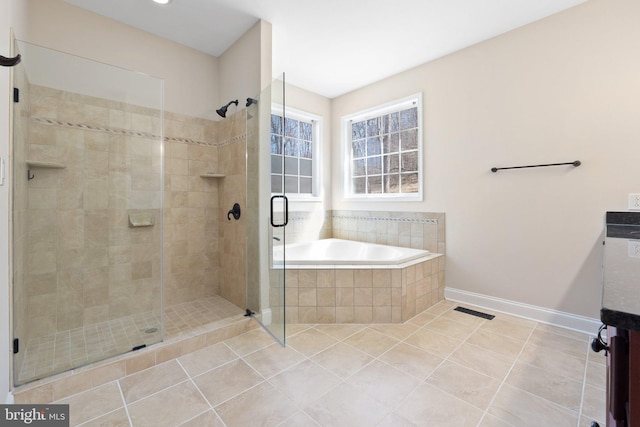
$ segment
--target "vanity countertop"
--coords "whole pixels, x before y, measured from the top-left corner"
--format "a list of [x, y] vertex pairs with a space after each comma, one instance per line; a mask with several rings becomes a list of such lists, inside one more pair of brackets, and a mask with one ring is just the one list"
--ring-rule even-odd
[[602, 294], [601, 321], [608, 325], [624, 329], [640, 331], [640, 212], [606, 212], [606, 225], [604, 275]]

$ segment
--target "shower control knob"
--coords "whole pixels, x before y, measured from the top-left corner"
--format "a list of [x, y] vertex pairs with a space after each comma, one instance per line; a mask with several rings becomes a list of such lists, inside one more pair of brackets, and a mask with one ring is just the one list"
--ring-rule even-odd
[[227, 217], [230, 222], [232, 215], [235, 220], [237, 220], [240, 218], [241, 214], [241, 209], [239, 204], [235, 203], [232, 208], [232, 209], [228, 211]]

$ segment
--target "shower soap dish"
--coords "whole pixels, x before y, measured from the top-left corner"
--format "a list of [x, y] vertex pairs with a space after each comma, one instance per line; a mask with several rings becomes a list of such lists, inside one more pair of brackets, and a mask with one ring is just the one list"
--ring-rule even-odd
[[134, 213], [129, 215], [129, 227], [133, 228], [138, 227], [148, 227], [154, 225], [154, 215], [150, 213]]
[[203, 178], [223, 178], [226, 176], [223, 174], [212, 172], [206, 172], [208, 173], [201, 174], [200, 177]]

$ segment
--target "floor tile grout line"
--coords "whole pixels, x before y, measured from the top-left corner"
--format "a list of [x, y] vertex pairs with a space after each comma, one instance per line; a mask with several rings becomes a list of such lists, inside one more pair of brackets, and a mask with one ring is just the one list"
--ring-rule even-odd
[[[195, 379], [204, 375], [208, 374], [217, 369], [222, 368], [231, 364], [239, 360], [242, 360], [238, 357], [235, 358], [229, 361], [223, 363], [213, 368], [207, 370], [203, 372], [196, 375], [191, 375], [187, 373], [187, 374], [190, 378]], [[186, 372], [186, 370], [184, 367], [183, 370], [184, 368]]]
[[[70, 427], [82, 427], [98, 419], [116, 412], [122, 409], [126, 410], [124, 406], [123, 406], [104, 413], [90, 419], [86, 420], [79, 424], [75, 424]], [[128, 420], [129, 422], [129, 426], [131, 426], [132, 425], [127, 413]]]
[[131, 418], [126, 401], [125, 400], [124, 396], [119, 380], [116, 381], [118, 388], [123, 404], [127, 417], [129, 421], [129, 425], [132, 426], [133, 426], [133, 422], [132, 422]]
[[277, 424], [276, 427], [282, 426], [285, 423], [293, 418], [300, 413], [302, 413], [306, 415], [316, 426], [321, 427], [323, 427], [316, 420], [303, 409], [301, 408], [299, 411], [293, 414], [286, 419]]
[[[480, 327], [485, 322], [480, 322], [474, 329], [464, 340], [445, 357], [440, 356], [415, 346], [412, 346], [433, 355], [442, 359], [442, 361], [433, 369], [429, 375], [419, 381], [418, 385], [405, 396], [392, 410], [392, 413], [399, 409], [410, 396], [423, 385], [427, 385], [438, 388], [438, 390], [444, 393], [470, 405], [477, 408], [476, 406], [458, 397], [427, 382], [430, 377], [441, 367], [448, 361], [449, 357], [469, 339]], [[403, 341], [400, 342], [411, 346], [413, 345], [407, 343]], [[432, 322], [428, 322], [426, 325]], [[409, 338], [408, 336], [405, 340]]]
[[525, 341], [520, 348], [520, 350], [509, 368], [509, 369], [500, 383], [500, 384], [491, 398], [488, 405], [478, 423], [478, 427], [480, 426], [487, 415], [491, 406], [496, 399], [496, 397], [504, 385], [511, 374], [511, 372], [516, 365], [529, 341], [533, 335], [533, 333], [536, 329], [534, 326], [529, 333], [529, 335]]
[[585, 361], [585, 365], [582, 383], [582, 387], [581, 391], [580, 402], [578, 413], [577, 427], [580, 427], [580, 421], [582, 417], [584, 404], [585, 393], [587, 382], [587, 378], [589, 366], [589, 359], [588, 355], [591, 348], [589, 340], [587, 340], [587, 356]]
[[190, 379], [187, 377], [160, 390], [158, 390], [150, 394], [144, 396], [128, 403], [127, 402], [127, 406], [136, 404], [146, 399], [157, 395], [171, 388], [175, 387], [184, 383], [188, 382]]
[[[334, 337], [324, 332], [319, 330], [320, 332], [329, 336], [337, 340], [336, 343], [335, 343], [328, 347], [323, 350], [322, 351], [326, 350], [338, 344], [339, 343], [344, 341], [355, 334], [367, 328], [373, 329], [373, 328], [370, 323], [369, 325], [365, 325], [360, 331], [353, 332], [352, 334], [340, 339]], [[421, 325], [417, 323], [411, 323], [417, 327], [416, 331], [422, 329], [427, 328], [429, 323], [433, 322], [436, 319], [451, 310], [447, 310], [446, 312], [442, 313], [438, 316], [426, 323]], [[518, 354], [517, 358], [515, 362], [516, 362], [520, 359], [522, 355], [523, 349], [527, 344], [531, 342], [530, 339], [532, 335], [531, 334], [531, 330], [527, 339], [522, 345], [521, 351]], [[391, 347], [387, 352], [396, 347], [401, 343], [409, 337], [406, 337], [402, 340], [398, 340], [398, 342]], [[310, 360], [315, 363], [317, 363], [310, 359], [315, 355], [307, 356], [303, 354], [303, 355], [306, 359], [304, 360]], [[580, 418], [581, 414], [582, 406], [583, 402], [583, 398], [582, 396], [581, 403], [581, 407], [578, 412], [578, 415]], [[294, 334], [294, 336], [298, 334], [303, 333], [312, 328], [307, 328], [303, 330], [298, 332], [299, 333]], [[449, 353], [449, 355], [445, 359], [450, 361], [451, 354], [456, 351], [455, 349], [453, 352]], [[385, 335], [390, 336], [389, 334], [381, 331], [377, 331], [375, 332], [381, 333]], [[379, 355], [375, 359], [380, 359], [386, 352]], [[583, 392], [584, 390], [586, 381], [583, 377]], [[482, 324], [479, 324], [474, 331], [475, 331], [482, 327]], [[483, 415], [483, 419], [486, 418], [487, 411], [486, 409]], [[348, 343], [347, 345], [354, 348], [359, 351], [362, 351], [354, 347]], [[234, 350], [227, 346], [234, 354], [237, 354]], [[502, 382], [501, 387], [502, 387], [507, 377], [505, 377]], [[534, 396], [541, 397], [532, 393], [528, 393], [526, 394], [530, 394]], [[584, 364], [588, 365], [588, 357]], [[510, 367], [509, 373], [512, 370], [514, 365], [512, 364], [511, 369]], [[276, 377], [274, 376], [279, 375], [279, 373], [275, 374], [273, 374], [275, 375], [269, 378], [271, 378]], [[314, 329], [320, 325], [313, 325]], [[539, 330], [534, 327], [533, 331], [537, 330]], [[495, 399], [495, 395], [492, 400], [493, 402]], [[423, 381], [422, 382], [426, 381], [426, 377]], [[569, 409], [564, 407], [560, 406], [563, 408], [567, 409]], [[560, 334], [553, 334], [556, 335], [562, 335]], [[343, 382], [345, 381], [341, 379], [342, 383]], [[498, 334], [496, 335], [501, 335], [502, 337], [502, 334]], [[317, 352], [316, 355], [321, 352]], [[242, 358], [244, 357], [240, 356], [238, 357]], [[456, 362], [451, 361], [455, 364]], [[302, 362], [298, 362], [300, 363], [304, 362], [303, 360]], [[296, 350], [295, 347], [294, 350]], [[258, 351], [260, 350], [255, 350]]]
[[[206, 397], [202, 391], [197, 385], [194, 380], [194, 378], [190, 376], [185, 367], [176, 358], [176, 360], [187, 376], [189, 381], [190, 381], [213, 412], [216, 417], [220, 420], [225, 427], [226, 425], [217, 412], [211, 403]], [[201, 415], [207, 411], [203, 411], [203, 412], [187, 420], [182, 424], [186, 423], [186, 422], [196, 418]]]
[[[547, 398], [536, 394], [519, 387], [513, 386], [512, 387], [516, 388], [524, 393], [549, 403], [556, 408], [575, 413], [578, 417], [578, 421], [580, 421], [580, 415], [577, 411], [562, 405]], [[519, 362], [529, 365], [525, 362], [520, 361], [522, 354], [529, 341], [530, 336], [527, 340], [523, 345], [519, 352], [517, 357], [508, 372], [498, 390], [494, 396], [495, 397], [506, 382], [509, 375], [515, 366]], [[536, 331], [537, 327], [540, 323], [537, 323], [535, 328], [531, 331], [531, 336]], [[491, 405], [492, 401], [487, 408], [488, 409]]]
[[[278, 371], [274, 374], [268, 377], [264, 375], [257, 371], [257, 369], [253, 367], [250, 363], [250, 362], [245, 360], [245, 364], [246, 363], [250, 366], [267, 381], [288, 370], [299, 365], [305, 361], [308, 357], [299, 351], [291, 347], [288, 347], [303, 357], [303, 360], [296, 362], [292, 365], [284, 369]], [[275, 345], [279, 345], [278, 343], [274, 343]]]
[[[378, 361], [387, 365], [394, 369], [397, 369], [379, 358], [401, 343], [410, 344], [403, 342], [414, 334], [411, 334], [403, 340], [398, 340], [398, 342], [378, 356], [374, 356], [348, 343], [344, 342], [347, 338], [340, 341], [356, 350], [362, 352], [373, 359], [346, 377], [339, 379], [343, 380], [331, 390], [328, 391], [313, 402], [316, 402], [336, 388], [343, 384], [351, 385], [348, 380], [376, 361]], [[423, 379], [417, 378], [410, 374], [400, 371], [418, 380], [418, 384], [396, 405], [392, 407], [387, 407], [390, 409], [379, 422], [383, 422], [385, 418], [396, 411], [418, 388], [427, 383], [427, 379], [448, 359], [448, 355], [446, 358], [442, 358], [442, 360], [434, 370], [428, 376]], [[351, 335], [352, 336], [368, 328], [375, 332], [388, 336], [388, 335], [369, 327], [371, 324], [359, 331]], [[471, 404], [443, 390], [445, 393], [472, 406]], [[473, 334], [484, 322], [480, 322], [474, 329], [469, 336]], [[414, 333], [418, 332], [421, 329], [435, 319], [433, 319], [428, 322], [417, 329]], [[418, 347], [412, 346], [432, 355], [434, 354]], [[456, 349], [466, 341], [466, 339], [456, 347]], [[374, 400], [379, 402], [376, 398], [369, 396]], [[442, 315], [450, 310], [447, 310], [440, 315]], [[451, 354], [456, 350], [454, 349], [450, 354]], [[433, 355], [439, 358], [441, 356]], [[387, 408], [386, 404], [383, 405]]]

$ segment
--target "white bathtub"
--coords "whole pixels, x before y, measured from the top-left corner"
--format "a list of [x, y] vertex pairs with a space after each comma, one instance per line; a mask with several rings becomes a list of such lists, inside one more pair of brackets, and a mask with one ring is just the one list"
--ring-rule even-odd
[[[416, 261], [431, 257], [430, 251], [345, 240], [333, 238], [286, 245], [286, 257], [285, 261], [287, 267], [303, 266], [352, 265], [356, 266], [373, 265], [383, 265], [398, 266], [412, 261]], [[281, 265], [283, 246], [276, 246], [273, 250], [274, 265]]]

